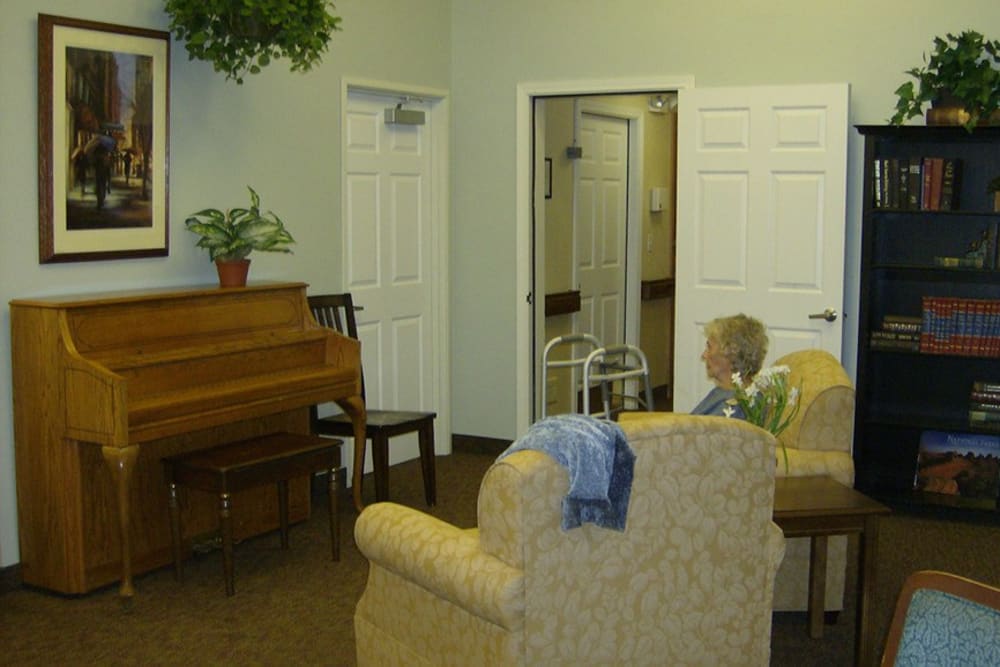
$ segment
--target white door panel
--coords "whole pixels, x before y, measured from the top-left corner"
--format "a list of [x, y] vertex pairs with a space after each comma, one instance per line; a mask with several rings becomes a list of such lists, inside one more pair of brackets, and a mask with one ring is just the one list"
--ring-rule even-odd
[[[398, 104], [399, 98], [350, 91], [345, 114], [345, 152], [344, 289], [351, 292], [356, 306], [363, 307], [356, 314], [362, 347], [362, 360], [366, 384], [366, 402], [370, 408], [422, 410], [438, 410], [434, 403], [433, 295], [435, 286], [428, 269], [432, 254], [430, 125], [387, 125], [384, 121], [384, 109]], [[390, 464], [419, 456], [416, 434], [394, 438], [390, 453]], [[406, 107], [430, 112], [426, 103], [408, 102]]]
[[594, 334], [606, 345], [623, 343], [625, 338], [625, 245], [627, 216], [629, 123], [627, 119], [581, 112], [579, 140], [584, 155], [575, 163], [576, 197], [574, 212], [575, 220], [577, 280], [581, 294], [582, 307], [577, 319], [577, 332]]
[[827, 85], [684, 90], [680, 93], [679, 114], [676, 339], [675, 346], [676, 410], [688, 411], [711, 386], [699, 357], [704, 344], [702, 326], [715, 317], [743, 312], [761, 319], [768, 327], [771, 344], [766, 364], [789, 351], [819, 347], [841, 357], [842, 317], [833, 322], [808, 317], [829, 308], [842, 311], [846, 175], [848, 85]]

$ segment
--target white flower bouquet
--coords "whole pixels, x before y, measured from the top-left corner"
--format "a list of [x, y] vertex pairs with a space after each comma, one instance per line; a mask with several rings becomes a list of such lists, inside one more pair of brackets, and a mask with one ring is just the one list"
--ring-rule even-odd
[[[789, 387], [789, 367], [782, 365], [762, 369], [749, 384], [745, 384], [739, 373], [734, 373], [732, 377], [735, 392], [733, 400], [742, 412], [746, 420], [770, 432], [776, 437], [785, 430], [798, 413], [800, 407], [799, 398], [800, 390], [796, 387]], [[789, 467], [787, 452], [783, 443], [781, 444], [786, 473]], [[733, 416], [736, 411], [735, 407], [727, 407], [724, 411], [727, 416]]]

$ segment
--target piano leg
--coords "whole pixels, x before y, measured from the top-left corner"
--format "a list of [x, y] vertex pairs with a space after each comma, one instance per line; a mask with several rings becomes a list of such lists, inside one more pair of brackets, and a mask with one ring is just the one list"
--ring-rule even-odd
[[361, 397], [356, 395], [345, 399], [336, 400], [336, 402], [352, 420], [354, 435], [354, 455], [352, 487], [354, 504], [359, 514], [364, 507], [362, 496], [362, 481], [363, 477], [366, 442], [366, 409], [364, 401]]
[[129, 494], [132, 476], [139, 450], [138, 446], [131, 446], [123, 448], [103, 446], [102, 451], [103, 458], [110, 468], [117, 487], [119, 531], [121, 546], [121, 578], [119, 594], [122, 598], [129, 600], [134, 596], [134, 590], [132, 580], [132, 552], [130, 535], [131, 513], [131, 507]]

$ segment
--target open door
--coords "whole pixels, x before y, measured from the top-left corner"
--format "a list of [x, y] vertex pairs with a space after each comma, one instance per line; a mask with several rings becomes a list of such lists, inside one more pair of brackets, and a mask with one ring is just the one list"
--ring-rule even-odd
[[702, 326], [712, 318], [743, 312], [767, 324], [771, 342], [768, 361], [797, 349], [819, 348], [841, 357], [848, 113], [848, 84], [682, 90], [679, 97], [677, 266], [676, 290], [675, 411], [689, 411], [711, 387], [699, 357], [704, 344]]

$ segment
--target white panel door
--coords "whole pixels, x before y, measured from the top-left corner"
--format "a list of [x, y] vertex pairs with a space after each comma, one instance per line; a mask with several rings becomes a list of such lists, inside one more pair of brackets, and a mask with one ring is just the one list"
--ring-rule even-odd
[[[841, 357], [848, 108], [848, 84], [682, 90], [679, 97], [675, 377], [675, 410], [688, 412], [711, 387], [699, 357], [704, 344], [702, 326], [712, 318], [743, 312], [762, 320], [768, 328], [770, 345], [767, 363], [796, 349], [819, 348]], [[836, 319], [810, 318], [829, 309], [836, 312]]]
[[[345, 113], [345, 177], [344, 264], [345, 290], [352, 293], [355, 305], [364, 308], [356, 313], [361, 343], [367, 405], [372, 409], [437, 410], [433, 403], [435, 321], [432, 315], [433, 291], [431, 208], [431, 156], [430, 125], [386, 125], [383, 110], [399, 103], [399, 98], [351, 91]], [[389, 451], [391, 464], [419, 456], [416, 435], [395, 437]], [[408, 101], [405, 108], [429, 111], [425, 104]]]
[[576, 332], [593, 334], [606, 346], [625, 342], [626, 225], [627, 221], [629, 120], [582, 112], [581, 116], [578, 139], [584, 155], [575, 162], [575, 186], [574, 229], [576, 248], [576, 276], [581, 296], [581, 309], [577, 316]]

